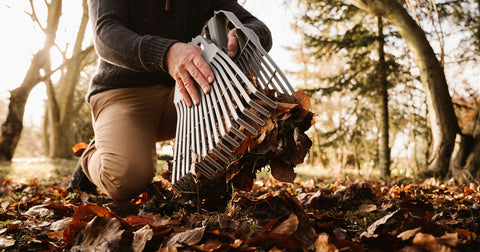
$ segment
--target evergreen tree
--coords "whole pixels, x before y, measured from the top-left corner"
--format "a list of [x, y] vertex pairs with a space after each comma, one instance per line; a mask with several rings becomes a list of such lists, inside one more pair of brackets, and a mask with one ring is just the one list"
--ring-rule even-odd
[[[382, 176], [390, 176], [390, 150], [392, 143], [388, 138], [406, 129], [392, 126], [406, 125], [404, 118], [419, 113], [418, 118], [425, 119], [425, 110], [415, 110], [406, 104], [408, 100], [399, 98], [397, 92], [404, 92], [396, 86], [418, 85], [418, 81], [410, 73], [407, 66], [398, 62], [408, 62], [408, 55], [404, 53], [405, 45], [399, 42], [398, 34], [379, 17], [368, 15], [354, 6], [341, 1], [325, 0], [300, 0], [305, 9], [305, 15], [301, 17], [297, 29], [305, 34], [304, 43], [299, 51], [304, 55], [300, 58], [305, 63], [316, 65], [316, 67], [306, 67], [298, 74], [299, 78], [314, 78], [315, 81], [305, 82], [306, 88], [321, 106], [332, 107], [331, 98], [339, 97], [342, 104], [347, 104], [335, 111], [321, 109], [319, 116], [327, 120], [319, 120], [319, 124], [323, 124], [323, 142], [316, 150], [332, 146], [341, 153], [330, 153], [330, 156], [340, 156], [339, 161], [345, 160], [344, 148], [355, 156], [355, 166], [360, 166], [362, 162], [371, 162], [380, 168]], [[409, 132], [425, 124], [421, 120], [415, 121], [410, 120]], [[393, 103], [389, 104], [389, 94], [395, 98]], [[317, 73], [307, 75], [310, 70]], [[421, 93], [419, 99], [425, 99]], [[403, 134], [411, 135], [408, 131]]]

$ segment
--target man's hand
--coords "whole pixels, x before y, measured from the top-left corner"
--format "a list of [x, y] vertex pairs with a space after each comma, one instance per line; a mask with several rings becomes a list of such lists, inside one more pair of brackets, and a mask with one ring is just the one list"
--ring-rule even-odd
[[238, 40], [236, 36], [236, 28], [230, 30], [227, 36], [228, 41], [227, 50], [228, 56], [232, 58], [236, 56], [238, 52]]
[[200, 47], [184, 43], [178, 42], [173, 44], [168, 51], [166, 60], [169, 73], [176, 82], [178, 86], [179, 91], [181, 94], [188, 107], [192, 107], [192, 100], [195, 105], [199, 105], [199, 96], [196, 90], [195, 83], [192, 78], [197, 82], [206, 94], [210, 92], [210, 83], [212, 83], [214, 79], [214, 75], [206, 61], [201, 57], [202, 51]]
[[[199, 105], [199, 96], [196, 89], [194, 80], [198, 83], [206, 95], [210, 92], [210, 83], [212, 83], [214, 79], [214, 75], [208, 64], [201, 55], [202, 51], [200, 47], [180, 42], [177, 42], [171, 46], [167, 53], [166, 61], [169, 73], [176, 82], [179, 90], [188, 107], [192, 107], [192, 101], [194, 105]], [[238, 42], [234, 28], [228, 34], [228, 56], [232, 57], [236, 56], [238, 49]]]

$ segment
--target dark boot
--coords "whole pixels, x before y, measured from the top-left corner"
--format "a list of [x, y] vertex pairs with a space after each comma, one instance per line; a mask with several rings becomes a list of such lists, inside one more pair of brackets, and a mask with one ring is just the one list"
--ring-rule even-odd
[[[73, 193], [76, 190], [91, 194], [97, 194], [97, 188], [88, 178], [83, 171], [83, 170], [79, 161], [73, 172], [71, 179], [70, 184], [67, 190], [69, 193]], [[92, 140], [92, 141], [87, 148], [91, 146], [94, 142], [94, 140]]]
[[125, 218], [129, 216], [133, 216], [138, 215], [138, 214], [140, 210], [139, 206], [130, 201], [118, 201], [115, 200], [106, 206], [113, 212], [120, 217]]

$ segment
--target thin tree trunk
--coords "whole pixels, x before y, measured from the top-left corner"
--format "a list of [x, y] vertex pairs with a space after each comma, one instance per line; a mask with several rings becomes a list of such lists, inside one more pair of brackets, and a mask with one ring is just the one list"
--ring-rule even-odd
[[[56, 33], [61, 15], [62, 5], [62, 0], [52, 0], [48, 5], [47, 25], [45, 28], [41, 27], [45, 34], [45, 38], [44, 47], [34, 55], [28, 70], [21, 85], [17, 88], [11, 91], [7, 117], [1, 128], [0, 149], [0, 161], [11, 161], [19, 140], [23, 127], [23, 117], [27, 100], [33, 88], [44, 79], [40, 72], [43, 69], [46, 73], [51, 70], [46, 68], [50, 60], [49, 53], [55, 42]], [[30, 3], [33, 9], [33, 2]]]
[[75, 88], [80, 79], [80, 74], [84, 66], [84, 61], [87, 57], [89, 52], [93, 51], [90, 47], [82, 51], [82, 46], [88, 21], [88, 11], [87, 0], [82, 1], [83, 12], [73, 49], [72, 57], [66, 67], [65, 73], [57, 84], [59, 92], [54, 92], [53, 85], [50, 85], [48, 93], [49, 94], [50, 106], [52, 117], [51, 123], [52, 131], [51, 137], [52, 137], [50, 152], [49, 156], [52, 158], [71, 158], [72, 133], [71, 130], [72, 119], [74, 114], [75, 105], [74, 98]]
[[374, 14], [384, 17], [395, 26], [409, 48], [418, 67], [420, 72], [420, 77], [426, 93], [427, 103], [430, 113], [431, 126], [433, 137], [433, 149], [432, 156], [428, 164], [419, 172], [419, 176], [426, 177], [435, 175], [443, 177], [447, 174], [451, 155], [454, 146], [456, 133], [459, 133], [459, 128], [454, 111], [443, 69], [427, 39], [424, 32], [412, 18], [401, 4], [397, 1], [383, 0], [351, 0], [350, 2], [357, 7]]
[[381, 16], [377, 16], [378, 32], [378, 37], [379, 45], [378, 49], [379, 59], [378, 67], [380, 82], [380, 113], [381, 117], [380, 122], [380, 135], [381, 133], [379, 150], [381, 177], [390, 177], [390, 162], [389, 131], [389, 124], [388, 101], [388, 92], [387, 71], [386, 67], [384, 46], [385, 44], [383, 32], [383, 21]]
[[477, 109], [475, 124], [473, 132], [473, 143], [471, 151], [466, 159], [465, 169], [476, 179], [480, 179], [480, 105]]

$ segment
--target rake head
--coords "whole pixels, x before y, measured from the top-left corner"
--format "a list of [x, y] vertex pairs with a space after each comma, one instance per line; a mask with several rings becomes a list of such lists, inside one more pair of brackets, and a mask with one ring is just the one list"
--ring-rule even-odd
[[[226, 167], [236, 159], [235, 151], [248, 135], [255, 136], [259, 133], [256, 126], [265, 126], [265, 119], [271, 116], [271, 110], [277, 108], [277, 103], [262, 93], [263, 89], [273, 89], [281, 93], [293, 94], [294, 90], [282, 72], [262, 47], [256, 34], [251, 30], [243, 26], [233, 13], [220, 10], [208, 23], [205, 30], [205, 36], [196, 36], [191, 43], [202, 47], [203, 51], [202, 55], [209, 65], [215, 75], [215, 79], [211, 86], [210, 94], [205, 94], [198, 88], [200, 99], [199, 105], [188, 108], [177, 88], [174, 100], [177, 113], [177, 123], [172, 176], [172, 186], [178, 191], [193, 191], [196, 187], [196, 176], [200, 175], [211, 179], [224, 172]], [[239, 54], [233, 60], [225, 54], [227, 40], [228, 28], [231, 24], [237, 29], [237, 35], [240, 46]]]

